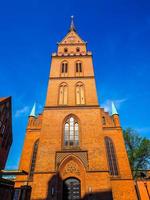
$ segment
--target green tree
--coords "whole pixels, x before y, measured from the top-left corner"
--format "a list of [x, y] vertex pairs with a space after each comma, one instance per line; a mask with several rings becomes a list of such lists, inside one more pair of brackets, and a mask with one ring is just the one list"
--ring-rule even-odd
[[145, 170], [149, 168], [150, 166], [150, 140], [140, 136], [136, 131], [130, 128], [128, 128], [123, 131], [124, 135], [124, 138], [127, 151], [130, 164], [131, 168], [131, 169], [133, 172], [133, 176], [136, 177], [138, 176], [139, 172], [139, 170]]

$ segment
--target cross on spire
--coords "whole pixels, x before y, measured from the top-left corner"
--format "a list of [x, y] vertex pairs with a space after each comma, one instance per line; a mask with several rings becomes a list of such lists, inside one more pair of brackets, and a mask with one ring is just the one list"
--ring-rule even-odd
[[75, 31], [76, 33], [76, 31], [74, 23], [74, 16], [71, 16], [71, 22], [69, 31]]

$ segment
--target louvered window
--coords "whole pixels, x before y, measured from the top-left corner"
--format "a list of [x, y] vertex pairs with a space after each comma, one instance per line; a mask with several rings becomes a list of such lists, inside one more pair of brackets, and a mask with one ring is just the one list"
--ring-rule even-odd
[[62, 61], [61, 68], [61, 76], [64, 77], [68, 75], [68, 64], [65, 60], [63, 63]]

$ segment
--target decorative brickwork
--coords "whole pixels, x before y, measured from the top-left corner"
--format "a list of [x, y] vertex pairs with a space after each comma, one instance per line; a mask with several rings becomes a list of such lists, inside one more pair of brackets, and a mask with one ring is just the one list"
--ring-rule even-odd
[[56, 152], [56, 169], [58, 168], [60, 164], [64, 159], [70, 155], [73, 155], [79, 158], [83, 163], [86, 169], [88, 169], [88, 158], [87, 151], [82, 151], [78, 152], [74, 151], [75, 152]]
[[70, 161], [70, 163], [69, 161], [65, 167], [64, 171], [63, 172], [63, 176], [66, 176], [68, 174], [72, 174], [72, 176], [77, 176], [75, 175], [79, 176], [80, 175], [80, 171], [78, 166], [74, 161]]
[[0, 170], [5, 168], [5, 166], [8, 155], [12, 142], [12, 119], [11, 102], [11, 97], [6, 97], [8, 98], [0, 98]]
[[[67, 191], [72, 192], [70, 189], [75, 182], [68, 181], [78, 181], [76, 194], [81, 195], [81, 199], [93, 199], [97, 200], [101, 199], [108, 200], [137, 200], [128, 159], [123, 139], [122, 130], [120, 126], [119, 117], [117, 114], [111, 116], [101, 108], [99, 107], [98, 103], [92, 56], [92, 53], [87, 50], [86, 42], [82, 40], [73, 28], [58, 45], [57, 52], [52, 54], [51, 69], [49, 79], [45, 106], [42, 114], [37, 117], [29, 117], [25, 140], [19, 168], [29, 172], [31, 168], [31, 162], [34, 142], [39, 138], [39, 142], [32, 182], [27, 176], [17, 177], [16, 182], [16, 188], [27, 182], [32, 188], [31, 200], [63, 200], [63, 194], [67, 194]], [[106, 152], [105, 138], [110, 137], [108, 151], [111, 149], [111, 153]], [[117, 170], [113, 171], [115, 165]], [[73, 118], [67, 116], [77, 116]], [[69, 186], [63, 184], [67, 182]], [[110, 174], [111, 171], [115, 172]], [[113, 159], [115, 157], [115, 163]]]

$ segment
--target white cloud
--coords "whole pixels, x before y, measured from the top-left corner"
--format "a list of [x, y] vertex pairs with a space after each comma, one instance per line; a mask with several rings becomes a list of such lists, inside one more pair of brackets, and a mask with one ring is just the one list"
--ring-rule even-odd
[[24, 106], [23, 108], [17, 110], [15, 114], [15, 117], [26, 116], [29, 112], [29, 107], [28, 106]]
[[117, 109], [121, 109], [119, 108], [121, 107], [123, 103], [127, 101], [127, 98], [123, 98], [121, 99], [112, 100], [110, 99], [107, 100], [103, 103], [102, 103], [101, 107], [104, 108], [105, 111], [111, 113], [111, 104], [113, 101]]
[[117, 108], [120, 109], [120, 108], [124, 102], [125, 102], [129, 99], [126, 98], [121, 99], [115, 100], [114, 101], [114, 102]]

